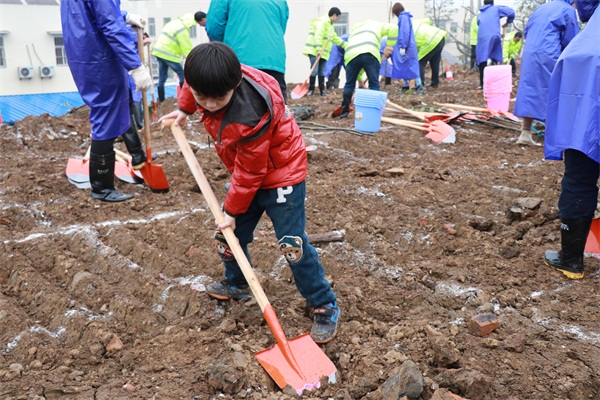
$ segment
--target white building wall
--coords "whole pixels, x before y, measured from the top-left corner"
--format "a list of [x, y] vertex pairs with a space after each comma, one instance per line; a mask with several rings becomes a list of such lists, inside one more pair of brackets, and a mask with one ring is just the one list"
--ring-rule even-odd
[[[0, 67], [0, 95], [28, 94], [77, 91], [68, 67], [56, 65], [54, 38], [51, 33], [61, 33], [60, 6], [53, 6], [0, 4], [0, 33], [3, 37], [6, 61], [6, 67]], [[326, 14], [330, 8], [335, 6], [348, 13], [350, 28], [357, 23], [369, 19], [384, 21], [391, 21], [390, 11], [393, 1], [364, 0], [335, 1], [289, 0], [290, 17], [285, 38], [287, 53], [286, 80], [290, 83], [301, 83], [307, 78], [310, 67], [307, 57], [302, 55], [302, 51], [309, 27], [310, 20]], [[168, 0], [138, 1], [132, 0], [122, 0], [121, 5], [124, 10], [141, 15], [145, 19], [152, 17], [156, 22], [156, 35], [160, 34], [165, 16], [174, 19], [187, 12], [208, 11], [210, 1]], [[410, 0], [401, 2], [416, 18], [424, 18], [424, 0]], [[19, 80], [17, 67], [34, 66], [35, 76], [31, 79]], [[55, 76], [50, 79], [40, 79], [39, 68], [43, 64], [55, 67]], [[205, 30], [197, 26], [198, 37], [192, 40], [195, 45], [207, 41]], [[248, 22], [248, 34], [252, 35], [252, 21]], [[41, 61], [35, 56], [34, 47]], [[28, 47], [31, 61], [27, 52]]]

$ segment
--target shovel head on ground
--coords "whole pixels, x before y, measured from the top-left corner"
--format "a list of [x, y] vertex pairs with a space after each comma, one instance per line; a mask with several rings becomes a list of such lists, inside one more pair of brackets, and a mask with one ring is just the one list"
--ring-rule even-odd
[[600, 255], [600, 219], [593, 219], [591, 225], [589, 233], [587, 239], [584, 251], [586, 253], [588, 253]]
[[302, 85], [298, 85], [292, 90], [291, 94], [291, 98], [295, 100], [299, 99], [303, 97], [308, 93], [307, 82], [306, 80]]
[[155, 164], [152, 163], [152, 150], [149, 146], [147, 149], [147, 160], [144, 166], [139, 171], [143, 177], [144, 181], [151, 190], [157, 192], [166, 192], [169, 190], [169, 186], [166, 175], [161, 165]]
[[85, 158], [81, 159], [77, 158], [69, 158], [67, 164], [65, 172], [69, 182], [81, 189], [86, 189], [91, 187], [89, 179], [89, 158]]

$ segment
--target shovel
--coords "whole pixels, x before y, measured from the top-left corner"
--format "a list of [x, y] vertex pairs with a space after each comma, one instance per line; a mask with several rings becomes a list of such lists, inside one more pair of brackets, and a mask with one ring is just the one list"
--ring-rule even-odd
[[[222, 231], [251, 289], [254, 296], [275, 339], [276, 343], [273, 347], [256, 353], [255, 357], [281, 389], [290, 386], [300, 395], [303, 391], [319, 387], [321, 378], [328, 377], [330, 382], [335, 382], [336, 367], [307, 333], [295, 339], [288, 340], [272, 306], [266, 296], [232, 229], [228, 228]], [[222, 224], [223, 218], [223, 213], [218, 201], [191, 148], [180, 127], [171, 125], [172, 132], [197, 183], [217, 222]], [[165, 127], [173, 123], [165, 120]]]
[[477, 111], [489, 113], [493, 117], [505, 117], [510, 120], [517, 123], [521, 123], [520, 119], [512, 113], [503, 111], [486, 109], [486, 108], [475, 107], [463, 105], [448, 103], [434, 103], [434, 104], [454, 109], [461, 109], [471, 111]]
[[594, 254], [600, 254], [600, 220], [595, 217], [592, 221], [587, 239], [585, 246], [584, 252]]
[[122, 181], [129, 183], [136, 184], [140, 184], [144, 182], [144, 178], [136, 174], [136, 171], [133, 170], [131, 163], [131, 156], [119, 150], [115, 149], [115, 176]]
[[[142, 93], [142, 97], [144, 118], [144, 136], [146, 148], [146, 164], [138, 171], [140, 171], [146, 184], [152, 191], [159, 192], [167, 192], [169, 189], [169, 185], [164, 171], [161, 165], [156, 165], [152, 163], [152, 151], [150, 127], [150, 119], [148, 105], [147, 93], [145, 89]], [[144, 50], [142, 34], [142, 30], [138, 28], [138, 48], [140, 59], [144, 61]]]
[[[155, 99], [155, 97], [154, 88], [152, 88], [152, 120], [154, 123], [157, 119], [157, 105]], [[153, 73], [152, 60], [152, 56], [150, 50], [150, 44], [148, 44], [147, 47], [148, 62], [149, 68], [149, 72], [152, 82], [154, 82]]]
[[392, 108], [406, 113], [424, 121], [429, 122], [435, 121], [437, 120], [441, 121], [446, 122], [452, 121], [458, 118], [462, 113], [459, 111], [453, 111], [449, 113], [444, 114], [440, 113], [434, 113], [420, 112], [416, 111], [406, 108], [387, 100], [387, 105]]
[[85, 158], [69, 158], [67, 164], [65, 173], [68, 179], [68, 181], [80, 189], [86, 189], [91, 188], [89, 177], [89, 160], [91, 148], [89, 146], [84, 157]]
[[429, 123], [421, 123], [386, 117], [382, 117], [381, 121], [393, 124], [423, 131], [428, 132], [425, 136], [435, 142], [454, 143], [456, 138], [456, 134], [454, 129], [443, 121], [433, 121]]
[[[310, 70], [309, 75], [302, 85], [298, 85], [292, 90], [291, 94], [291, 98], [295, 100], [304, 97], [308, 92], [307, 84], [314, 70], [318, 64], [321, 57], [322, 49], [317, 55], [315, 61], [312, 66]], [[323, 50], [328, 44], [331, 39], [330, 35], [323, 46]]]

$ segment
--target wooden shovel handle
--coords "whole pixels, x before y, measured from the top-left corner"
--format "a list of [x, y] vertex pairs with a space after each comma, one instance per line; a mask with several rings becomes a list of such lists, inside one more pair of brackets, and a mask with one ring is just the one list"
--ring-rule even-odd
[[428, 131], [425, 124], [409, 121], [394, 118], [384, 117], [383, 117], [380, 119], [384, 122], [407, 127], [423, 131]]
[[428, 113], [423, 113], [408, 109], [392, 102], [388, 99], [386, 102], [388, 106], [389, 106], [395, 109], [406, 113], [422, 120], [425, 120], [425, 115]]
[[454, 109], [461, 109], [473, 111], [484, 111], [489, 112], [489, 110], [484, 108], [469, 106], [456, 104], [448, 103], [440, 103], [434, 102], [434, 104], [444, 107]]
[[331, 36], [329, 36], [322, 48], [317, 55], [315, 61], [312, 66], [310, 70], [309, 75], [307, 79], [308, 82], [308, 80], [314, 71], [314, 70], [318, 64], [321, 57], [322, 53], [324, 49], [329, 43], [331, 39]]
[[[218, 201], [189, 144], [181, 128], [172, 124], [173, 120], [163, 121], [164, 126], [171, 126], [171, 130], [198, 185], [214, 217], [218, 224], [223, 222], [224, 216]], [[265, 312], [265, 308], [270, 304], [268, 299], [261, 286], [234, 232], [231, 228], [222, 229], [222, 231], [243, 273], [262, 312]]]
[[[144, 139], [146, 147], [147, 154], [149, 154], [150, 156], [148, 161], [151, 162], [151, 156], [152, 147], [151, 143], [150, 122], [150, 116], [148, 106], [147, 91], [142, 89], [142, 103], [143, 107], [144, 127]], [[144, 55], [143, 34], [142, 28], [137, 29], [138, 41], [138, 51], [140, 59], [144, 63], [145, 59]]]

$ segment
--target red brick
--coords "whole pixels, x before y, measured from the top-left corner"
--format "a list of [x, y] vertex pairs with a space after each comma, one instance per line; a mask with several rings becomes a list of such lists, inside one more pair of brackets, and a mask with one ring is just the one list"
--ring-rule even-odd
[[499, 322], [496, 316], [492, 313], [484, 313], [473, 316], [468, 323], [467, 328], [470, 333], [476, 336], [485, 336], [489, 334], [498, 328]]

